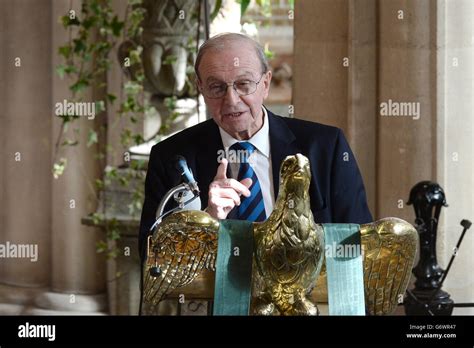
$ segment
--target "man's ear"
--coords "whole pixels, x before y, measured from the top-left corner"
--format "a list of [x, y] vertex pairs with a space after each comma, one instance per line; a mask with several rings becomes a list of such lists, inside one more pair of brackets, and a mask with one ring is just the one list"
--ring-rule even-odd
[[201, 86], [202, 88], [202, 83], [199, 77], [197, 76], [196, 75], [195, 82], [195, 83], [197, 90], [201, 92], [202, 91]]
[[272, 71], [270, 70], [266, 72], [264, 77], [263, 78], [264, 94], [264, 98], [265, 100], [268, 96], [271, 83], [272, 75]]

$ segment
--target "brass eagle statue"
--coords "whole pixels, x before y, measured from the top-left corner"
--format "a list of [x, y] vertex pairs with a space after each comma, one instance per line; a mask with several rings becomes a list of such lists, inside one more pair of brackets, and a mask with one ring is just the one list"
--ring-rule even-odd
[[[251, 313], [258, 315], [318, 315], [318, 308], [309, 296], [315, 285], [324, 263], [324, 237], [322, 224], [315, 224], [310, 206], [309, 189], [311, 178], [309, 159], [300, 154], [285, 158], [281, 166], [279, 194], [273, 211], [266, 221], [253, 223], [254, 246], [254, 263]], [[175, 289], [190, 284], [205, 268], [214, 272], [217, 252], [217, 241], [219, 222], [204, 211], [181, 211], [172, 214], [164, 219], [148, 239], [147, 259], [144, 264], [143, 295], [148, 314], [156, 313], [158, 304]], [[366, 309], [369, 315], [383, 315], [392, 313], [407, 289], [418, 243], [418, 234], [412, 225], [398, 218], [387, 218], [360, 226], [361, 243], [363, 256], [364, 288]]]

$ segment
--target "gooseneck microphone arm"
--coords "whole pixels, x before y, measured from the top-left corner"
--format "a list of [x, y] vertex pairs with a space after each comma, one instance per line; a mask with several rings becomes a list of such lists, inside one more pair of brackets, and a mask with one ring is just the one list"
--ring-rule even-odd
[[[179, 155], [175, 157], [175, 167], [181, 175], [183, 182], [167, 191], [163, 198], [159, 204], [157, 211], [157, 217], [155, 223], [151, 227], [149, 231], [151, 233], [161, 221], [163, 217], [183, 208], [197, 198], [200, 194], [199, 188], [197, 183], [194, 178], [194, 177], [187, 164], [186, 160], [183, 156]], [[169, 200], [177, 194], [183, 193], [190, 191], [193, 193], [194, 197], [184, 202], [181, 200], [175, 198], [179, 206], [165, 213], [164, 214], [164, 210]]]
[[171, 214], [171, 213], [181, 209], [196, 199], [199, 195], [195, 195], [190, 199], [184, 202], [178, 202], [178, 207], [170, 210], [164, 213], [165, 206], [171, 198], [176, 194], [183, 193], [183, 192], [192, 191], [192, 188], [186, 183], [182, 183], [177, 186], [169, 190], [164, 196], [164, 197], [159, 204], [157, 211], [157, 217], [155, 222], [149, 230], [150, 234], [162, 220], [165, 216]]
[[[186, 159], [182, 156], [175, 156], [175, 167], [181, 175], [183, 182], [167, 191], [158, 205], [155, 221], [149, 230], [147, 240], [154, 230], [161, 222], [164, 217], [174, 212], [183, 208], [199, 197], [200, 193], [199, 188], [187, 164]], [[144, 256], [141, 265], [140, 292], [139, 315], [142, 315], [143, 297], [143, 279], [144, 275], [143, 273], [144, 263], [146, 261], [148, 250], [145, 250], [143, 254]], [[172, 197], [176, 200], [178, 206], [166, 212], [164, 210], [167, 204]], [[152, 266], [149, 271], [152, 276], [157, 277], [161, 275], [161, 268], [156, 264], [153, 268]], [[183, 192], [193, 192], [193, 197], [184, 202]]]

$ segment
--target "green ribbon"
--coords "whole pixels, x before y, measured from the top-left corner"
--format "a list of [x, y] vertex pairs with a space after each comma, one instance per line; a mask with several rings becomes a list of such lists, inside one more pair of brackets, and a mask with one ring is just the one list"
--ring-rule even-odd
[[327, 276], [329, 315], [365, 315], [364, 281], [363, 272], [363, 262], [361, 250], [360, 226], [356, 224], [323, 224], [325, 235], [325, 249]]
[[213, 315], [248, 315], [250, 305], [252, 270], [252, 263], [254, 244], [253, 237], [252, 222], [239, 220], [222, 220], [219, 228], [215, 284]]
[[[252, 222], [237, 220], [222, 220], [219, 227], [213, 315], [249, 315], [251, 295], [252, 265], [254, 245]], [[365, 307], [363, 273], [363, 265], [359, 225], [355, 224], [323, 224], [325, 236], [325, 250], [327, 274], [329, 309], [329, 315], [365, 315]]]

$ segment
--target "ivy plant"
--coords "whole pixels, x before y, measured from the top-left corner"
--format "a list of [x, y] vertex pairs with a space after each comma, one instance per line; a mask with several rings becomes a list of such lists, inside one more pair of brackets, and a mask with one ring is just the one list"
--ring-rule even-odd
[[[55, 69], [60, 78], [68, 78], [71, 95], [71, 102], [84, 102], [84, 92], [93, 87], [97, 95], [104, 96], [95, 102], [95, 112], [97, 117], [104, 117], [109, 110], [121, 118], [126, 118], [132, 123], [137, 123], [139, 117], [152, 109], [145, 95], [143, 86], [144, 74], [141, 58], [142, 47], [140, 38], [143, 30], [142, 24], [146, 11], [142, 5], [142, 0], [128, 0], [124, 18], [115, 13], [110, 0], [84, 0], [79, 13], [72, 10], [60, 18], [62, 25], [68, 33], [68, 41], [57, 49], [62, 61]], [[67, 158], [62, 155], [64, 148], [78, 145], [80, 132], [87, 132], [87, 147], [106, 142], [102, 138], [106, 133], [107, 122], [102, 122], [99, 128], [92, 125], [87, 129], [77, 126], [78, 115], [67, 114], [59, 115], [61, 122], [55, 145], [53, 172], [55, 179], [63, 174], [67, 166]], [[128, 49], [128, 56], [125, 62], [120, 62], [124, 68], [133, 69], [133, 77], [122, 82], [120, 96], [107, 92], [106, 74], [110, 69], [115, 58], [114, 52], [118, 43], [126, 40], [132, 44]], [[95, 188], [94, 193], [105, 189], [114, 181], [127, 188], [132, 180], [143, 180], [144, 161], [132, 161], [130, 165], [132, 170], [118, 177], [116, 170], [105, 170], [103, 176], [94, 180]], [[107, 240], [114, 241], [120, 238], [118, 222], [115, 218], [94, 212], [91, 216], [95, 224], [104, 226]], [[120, 141], [125, 148], [145, 142], [141, 133], [136, 133], [126, 127], [121, 130]], [[143, 199], [143, 189], [141, 185], [133, 194], [133, 200], [129, 204], [129, 212], [131, 216], [139, 216]], [[107, 153], [114, 150], [107, 146], [96, 146], [97, 152], [95, 157], [104, 168]], [[106, 241], [100, 241], [97, 245], [97, 251], [106, 253], [108, 257], [116, 257], [118, 250], [110, 247]], [[73, 132], [67, 131], [75, 126]], [[101, 202], [105, 205], [109, 202]]]

